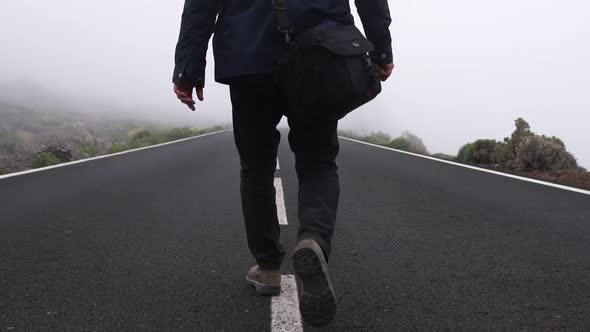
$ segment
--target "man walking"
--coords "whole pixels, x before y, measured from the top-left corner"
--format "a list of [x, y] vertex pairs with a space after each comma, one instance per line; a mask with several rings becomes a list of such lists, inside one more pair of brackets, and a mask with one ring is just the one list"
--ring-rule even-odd
[[[248, 244], [257, 264], [247, 274], [247, 279], [261, 295], [279, 295], [281, 278], [280, 269], [285, 253], [279, 241], [280, 232], [275, 201], [274, 177], [280, 133], [276, 128], [282, 117], [287, 116], [290, 129], [288, 140], [296, 159], [296, 170], [299, 182], [298, 207], [299, 222], [298, 242], [292, 257], [294, 269], [302, 284], [300, 307], [303, 320], [311, 326], [321, 326], [329, 323], [335, 315], [336, 305], [334, 291], [329, 278], [327, 262], [330, 255], [339, 197], [339, 181], [335, 159], [339, 151], [337, 131], [338, 120], [327, 118], [312, 122], [304, 121], [286, 111], [289, 107], [285, 94], [272, 76], [273, 67], [285, 50], [285, 42], [277, 27], [271, 0], [185, 0], [179, 39], [176, 51], [176, 65], [173, 78], [175, 92], [180, 100], [194, 111], [193, 89], [202, 102], [205, 79], [206, 53], [210, 37], [214, 34], [215, 76], [216, 81], [230, 86], [235, 143], [240, 157], [241, 167], [241, 194]], [[371, 56], [383, 81], [391, 75], [393, 64], [389, 26], [391, 22], [387, 0], [355, 0], [367, 37], [376, 47]], [[288, 13], [296, 33], [319, 25], [330, 26], [354, 24], [348, 0], [288, 0]]]

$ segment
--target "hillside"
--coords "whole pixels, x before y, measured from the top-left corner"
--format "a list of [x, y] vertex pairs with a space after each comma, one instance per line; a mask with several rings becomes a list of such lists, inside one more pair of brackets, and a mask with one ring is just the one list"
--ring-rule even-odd
[[[8, 173], [89, 157], [122, 150], [200, 134], [205, 131], [191, 128], [176, 128], [168, 122], [151, 120], [123, 111], [118, 112], [113, 108], [104, 111], [90, 110], [81, 111], [69, 103], [67, 99], [57, 96], [37, 85], [26, 82], [14, 82], [10, 84], [0, 85], [0, 174]], [[22, 100], [32, 100], [31, 105], [24, 106]], [[30, 99], [23, 95], [22, 91], [30, 91]]]

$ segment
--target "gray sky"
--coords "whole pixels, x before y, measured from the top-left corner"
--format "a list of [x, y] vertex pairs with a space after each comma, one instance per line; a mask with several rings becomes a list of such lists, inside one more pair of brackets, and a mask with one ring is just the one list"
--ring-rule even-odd
[[[407, 129], [422, 137], [432, 152], [455, 153], [462, 144], [478, 138], [503, 138], [512, 132], [514, 118], [527, 118], [535, 132], [561, 137], [583, 166], [590, 167], [590, 135], [588, 131], [590, 120], [590, 41], [589, 3], [585, 0], [506, 0], [484, 1], [462, 0], [401, 0], [390, 2], [394, 22], [392, 26], [396, 64], [396, 70], [378, 100], [353, 114], [341, 123], [342, 128], [386, 131], [395, 136]], [[209, 60], [206, 100], [195, 114], [185, 110], [172, 93], [170, 79], [183, 1], [140, 0], [108, 1], [61, 0], [45, 1], [19, 0], [0, 2], [0, 79], [27, 79], [41, 84], [57, 92], [129, 107], [139, 111], [155, 111], [193, 123], [216, 121], [225, 123], [231, 121], [227, 87], [213, 82], [213, 60]]]

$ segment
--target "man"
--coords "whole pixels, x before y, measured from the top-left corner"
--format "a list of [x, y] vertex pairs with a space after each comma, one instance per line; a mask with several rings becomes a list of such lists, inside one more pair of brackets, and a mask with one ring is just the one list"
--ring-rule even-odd
[[[206, 53], [210, 37], [214, 33], [215, 81], [230, 85], [235, 143], [241, 160], [241, 194], [248, 244], [257, 264], [247, 274], [247, 279], [260, 294], [277, 295], [280, 291], [280, 267], [285, 253], [278, 239], [280, 231], [275, 202], [274, 176], [280, 133], [276, 128], [283, 115], [287, 116], [290, 129], [288, 140], [296, 159], [296, 170], [299, 182], [298, 208], [299, 220], [298, 243], [293, 254], [293, 267], [302, 284], [300, 311], [305, 322], [313, 326], [323, 326], [333, 319], [336, 308], [335, 296], [328, 274], [327, 261], [330, 254], [339, 197], [339, 183], [335, 159], [339, 151], [336, 120], [323, 120], [312, 123], [304, 122], [286, 112], [288, 108], [283, 92], [275, 82], [271, 73], [274, 65], [285, 49], [284, 36], [278, 31], [271, 0], [185, 0], [179, 39], [176, 51], [176, 65], [173, 79], [175, 92], [181, 101], [194, 111], [193, 88], [199, 100], [203, 101], [203, 89], [205, 82]], [[393, 69], [393, 64], [389, 26], [391, 22], [387, 0], [356, 0], [356, 5], [368, 39], [374, 44], [375, 50], [371, 55], [383, 82], [389, 77]], [[296, 33], [318, 25], [354, 24], [348, 0], [287, 0], [288, 14]]]

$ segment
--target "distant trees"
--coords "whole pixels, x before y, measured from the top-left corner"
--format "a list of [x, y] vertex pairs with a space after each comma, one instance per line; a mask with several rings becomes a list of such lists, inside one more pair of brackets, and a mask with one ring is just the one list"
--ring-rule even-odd
[[429, 155], [429, 152], [426, 146], [421, 138], [414, 134], [409, 131], [405, 130], [402, 134], [401, 138], [406, 140], [409, 144], [409, 145], [405, 151], [413, 152], [418, 154]]
[[489, 139], [481, 139], [463, 146], [458, 152], [457, 161], [464, 163], [478, 165], [499, 167], [512, 170], [529, 171], [554, 171], [570, 169], [576, 169], [578, 166], [575, 158], [567, 150], [565, 145], [562, 140], [556, 137], [547, 137], [544, 135], [538, 135], [531, 131], [529, 123], [522, 118], [515, 119], [515, 129], [509, 138], [505, 138], [503, 142]]

